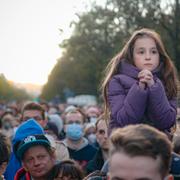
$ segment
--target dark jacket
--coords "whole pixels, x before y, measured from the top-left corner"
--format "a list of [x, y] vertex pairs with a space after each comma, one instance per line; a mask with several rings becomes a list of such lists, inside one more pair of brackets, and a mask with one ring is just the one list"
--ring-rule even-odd
[[160, 73], [161, 65], [156, 69], [152, 72], [155, 84], [150, 87], [144, 88], [146, 89], [141, 89], [138, 84], [138, 74], [140, 70], [134, 66], [123, 61], [122, 61], [119, 69], [119, 73], [113, 76], [109, 83], [108, 88], [108, 99], [110, 106], [111, 115], [110, 128], [111, 131], [113, 128], [122, 127], [131, 124], [136, 124], [143, 123], [151, 125], [158, 129], [163, 131], [170, 128], [174, 125], [176, 118], [176, 97], [173, 99], [168, 99], [165, 92], [165, 89], [160, 79]]
[[89, 161], [93, 158], [97, 151], [98, 150], [87, 142], [89, 141], [85, 138], [83, 138], [84, 140], [84, 142], [79, 149], [72, 149], [69, 147], [68, 146], [66, 142], [66, 138], [64, 141], [64, 142], [68, 149], [69, 153], [71, 159], [73, 159], [78, 162], [79, 165], [84, 169]]
[[171, 168], [170, 173], [174, 175], [175, 176], [179, 176], [180, 179], [180, 155], [177, 154], [173, 152], [172, 157]]
[[92, 172], [97, 170], [101, 170], [102, 166], [103, 168], [104, 161], [102, 152], [101, 148], [99, 148], [92, 160], [89, 161], [86, 167], [86, 173], [88, 174]]

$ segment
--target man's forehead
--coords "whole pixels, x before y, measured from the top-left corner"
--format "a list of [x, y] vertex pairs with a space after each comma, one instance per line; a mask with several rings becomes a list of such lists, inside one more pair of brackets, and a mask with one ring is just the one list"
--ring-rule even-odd
[[78, 112], [74, 112], [76, 113], [69, 113], [66, 115], [66, 119], [69, 120], [77, 120], [77, 118], [81, 120], [82, 118], [83, 120], [83, 116]]
[[[136, 180], [162, 180], [161, 175], [159, 171], [159, 167], [158, 167], [157, 163], [153, 163], [150, 161], [149, 163], [148, 159], [143, 159], [143, 163], [141, 159], [140, 158], [137, 162], [138, 158], [134, 161], [132, 157], [129, 159], [124, 159], [117, 156], [114, 156], [114, 157], [110, 159], [110, 172], [112, 179], [123, 180], [129, 179]], [[132, 158], [132, 162], [131, 160]], [[132, 173], [129, 173], [130, 172]]]
[[[38, 154], [42, 154], [43, 152], [43, 154], [48, 152], [46, 148], [44, 147], [46, 146], [40, 145], [35, 145], [27, 149], [25, 153], [24, 154], [24, 158], [28, 158], [27, 157], [35, 155], [36, 154], [37, 155]], [[34, 153], [35, 151], [35, 154]]]

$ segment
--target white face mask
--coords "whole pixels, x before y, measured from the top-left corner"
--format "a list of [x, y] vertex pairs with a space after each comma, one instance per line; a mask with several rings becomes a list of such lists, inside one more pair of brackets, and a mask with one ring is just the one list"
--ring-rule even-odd
[[90, 123], [96, 124], [95, 123], [97, 122], [97, 118], [95, 117], [90, 117]]
[[93, 134], [89, 134], [87, 137], [89, 141], [91, 144], [96, 142], [96, 135], [92, 133]]

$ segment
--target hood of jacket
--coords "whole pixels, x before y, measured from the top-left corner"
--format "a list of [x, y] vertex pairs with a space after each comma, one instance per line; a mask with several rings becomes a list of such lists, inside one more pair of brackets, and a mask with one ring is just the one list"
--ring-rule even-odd
[[30, 135], [40, 134], [44, 134], [44, 130], [43, 129], [36, 121], [37, 120], [31, 119], [30, 119], [27, 121], [22, 123], [18, 128], [16, 132], [12, 142], [13, 144], [13, 145], [17, 142], [22, 140], [26, 137]]
[[37, 120], [31, 119], [29, 119], [29, 120], [21, 124], [17, 130], [13, 139], [12, 143], [13, 145], [13, 150], [15, 154], [17, 148], [18, 142], [19, 142], [25, 138], [30, 135], [40, 134], [44, 134], [44, 130], [43, 129], [36, 121]]

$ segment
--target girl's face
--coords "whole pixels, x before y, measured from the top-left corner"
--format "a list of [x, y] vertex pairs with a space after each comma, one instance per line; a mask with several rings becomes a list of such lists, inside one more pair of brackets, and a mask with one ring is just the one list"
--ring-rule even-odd
[[149, 37], [141, 37], [143, 38], [139, 38], [135, 41], [133, 53], [133, 58], [135, 66], [141, 70], [146, 69], [150, 71], [152, 71], [159, 66], [159, 53], [156, 46], [154, 39], [153, 39]]

